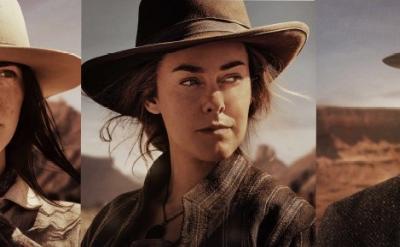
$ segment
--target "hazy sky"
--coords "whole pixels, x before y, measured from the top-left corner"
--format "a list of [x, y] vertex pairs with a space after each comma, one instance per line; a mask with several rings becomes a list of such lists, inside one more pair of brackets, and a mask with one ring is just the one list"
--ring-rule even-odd
[[[80, 56], [81, 52], [81, 0], [19, 0], [23, 12], [25, 17], [25, 21], [27, 26], [30, 39], [31, 46], [42, 48], [49, 48], [71, 52]], [[63, 98], [76, 109], [80, 111], [81, 105], [81, 100], [80, 87], [69, 91], [49, 99], [56, 100]]]
[[[315, 147], [315, 43], [314, 32], [312, 32], [308, 43], [299, 57], [280, 78], [279, 85], [289, 89], [308, 96], [308, 100], [288, 94], [274, 87], [276, 94], [286, 97], [287, 101], [274, 96], [271, 111], [267, 119], [260, 121], [257, 129], [253, 133], [250, 139], [250, 146], [253, 150], [259, 143], [267, 143], [273, 146], [281, 159], [288, 163], [309, 152]], [[106, 0], [84, 0], [82, 14], [83, 35], [82, 52], [84, 61], [103, 54], [134, 47], [137, 21], [137, 13], [138, 1], [118, 1], [119, 4], [111, 4]], [[297, 20], [306, 22], [314, 31], [314, 2], [282, 2], [246, 1], [250, 18], [255, 26], [280, 22]], [[82, 98], [82, 111], [83, 115], [82, 128], [82, 153], [87, 154], [101, 156], [107, 155], [107, 145], [99, 144], [98, 132], [100, 127], [109, 116], [109, 112], [86, 97]], [[112, 155], [119, 167], [127, 173], [130, 173], [132, 159], [126, 161], [127, 154], [132, 143], [132, 139], [131, 142], [121, 146]], [[126, 128], [121, 135], [126, 136], [130, 133]]]
[[400, 70], [389, 67], [381, 61], [384, 57], [400, 51], [400, 0], [317, 0], [317, 23], [316, 28], [317, 36], [317, 104], [325, 104], [347, 106], [371, 106], [400, 107]]

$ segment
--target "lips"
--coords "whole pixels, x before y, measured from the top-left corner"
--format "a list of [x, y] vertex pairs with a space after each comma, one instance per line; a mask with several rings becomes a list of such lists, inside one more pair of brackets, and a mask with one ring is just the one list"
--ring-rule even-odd
[[218, 133], [225, 132], [223, 131], [231, 128], [233, 127], [223, 124], [213, 124], [204, 128], [198, 129], [199, 132], [208, 133]]

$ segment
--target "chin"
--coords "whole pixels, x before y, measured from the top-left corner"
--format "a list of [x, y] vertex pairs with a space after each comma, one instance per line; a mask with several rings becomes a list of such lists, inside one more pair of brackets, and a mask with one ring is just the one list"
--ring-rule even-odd
[[201, 154], [201, 160], [207, 161], [210, 162], [216, 162], [227, 159], [228, 158], [232, 155], [237, 148], [237, 147], [226, 146], [222, 145], [216, 145], [218, 146], [214, 146], [212, 150], [210, 147], [205, 147], [206, 151], [205, 149]]

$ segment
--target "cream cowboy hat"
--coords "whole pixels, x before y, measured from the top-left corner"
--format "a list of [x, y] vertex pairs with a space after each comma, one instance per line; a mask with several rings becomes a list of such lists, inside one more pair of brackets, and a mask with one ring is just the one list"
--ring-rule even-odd
[[[293, 61], [305, 44], [309, 31], [308, 26], [301, 22], [287, 22], [252, 28], [247, 14], [244, 0], [142, 0], [139, 9], [139, 16], [136, 43], [136, 47], [118, 52], [109, 54], [92, 59], [84, 63], [82, 67], [82, 88], [86, 94], [100, 104], [114, 111], [124, 114], [133, 114], [124, 112], [117, 106], [121, 99], [120, 76], [134, 71], [142, 66], [154, 55], [161, 54], [207, 42], [220, 41], [236, 41], [250, 44], [259, 49], [280, 73]], [[276, 58], [277, 62], [271, 61], [271, 57]]]
[[397, 53], [393, 54], [383, 59], [383, 62], [388, 65], [395, 68], [400, 68], [400, 53]]
[[80, 84], [80, 58], [73, 54], [55, 50], [34, 48], [30, 47], [29, 40], [23, 15], [20, 6], [16, 0], [0, 0], [0, 62], [9, 62], [23, 64], [29, 66], [34, 72], [40, 84], [44, 97], [50, 96], [72, 88]]

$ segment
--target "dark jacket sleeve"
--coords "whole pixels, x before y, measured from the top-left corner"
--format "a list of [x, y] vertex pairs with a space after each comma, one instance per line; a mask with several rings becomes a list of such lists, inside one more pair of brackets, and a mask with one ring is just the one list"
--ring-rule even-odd
[[136, 203], [140, 191], [134, 191], [123, 194], [119, 196], [102, 208], [100, 212], [96, 216], [87, 231], [82, 241], [81, 245], [82, 247], [103, 246], [112, 246], [116, 236], [124, 223], [127, 219], [127, 217], [132, 210]]
[[325, 247], [344, 246], [342, 247], [353, 246], [386, 246], [384, 247], [400, 246], [400, 227], [399, 223], [400, 209], [400, 175], [376, 185], [375, 185], [334, 203], [329, 206], [322, 218], [318, 233], [318, 246]]
[[351, 224], [346, 224], [346, 220], [343, 217], [338, 209], [337, 204], [333, 204], [328, 207], [321, 221], [318, 234], [318, 246], [322, 246], [327, 247], [332, 246], [353, 246], [355, 243], [355, 236], [352, 236], [354, 231], [351, 228]]

